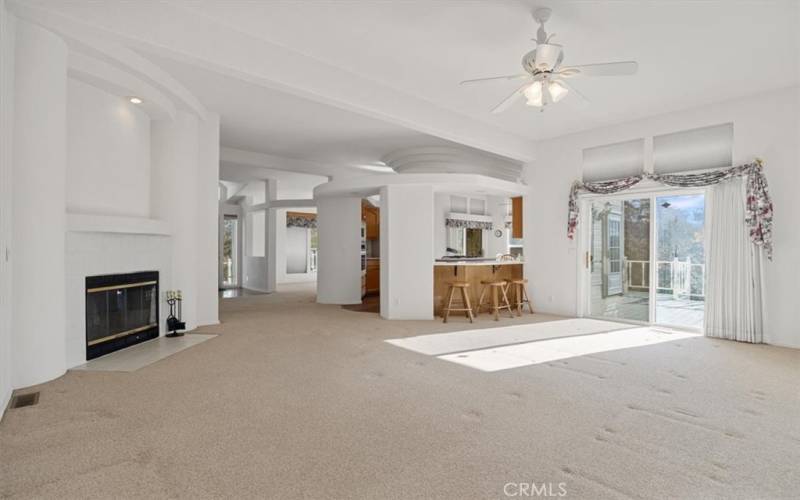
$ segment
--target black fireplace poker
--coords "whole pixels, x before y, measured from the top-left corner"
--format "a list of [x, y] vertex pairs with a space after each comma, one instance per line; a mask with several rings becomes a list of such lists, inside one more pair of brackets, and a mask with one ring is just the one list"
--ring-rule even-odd
[[166, 335], [168, 337], [179, 337], [184, 335], [184, 332], [179, 330], [186, 330], [186, 326], [185, 322], [181, 321], [182, 313], [182, 290], [170, 290], [166, 292], [167, 300], [170, 310], [167, 320], [167, 329], [171, 332]]

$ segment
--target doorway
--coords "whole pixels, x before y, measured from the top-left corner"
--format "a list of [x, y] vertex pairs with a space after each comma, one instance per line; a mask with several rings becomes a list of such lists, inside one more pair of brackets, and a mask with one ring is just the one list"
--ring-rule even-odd
[[239, 263], [238, 261], [239, 219], [237, 215], [225, 214], [223, 222], [223, 232], [222, 253], [221, 257], [222, 263], [222, 269], [221, 288], [234, 288], [238, 286], [238, 275]]
[[661, 192], [644, 196], [621, 196], [593, 197], [583, 202], [584, 216], [589, 218], [588, 229], [584, 234], [585, 259], [584, 272], [581, 277], [584, 297], [583, 310], [591, 317], [660, 325], [699, 330], [703, 328], [705, 305], [705, 253], [704, 249], [705, 221], [705, 196], [703, 191], [688, 192]]

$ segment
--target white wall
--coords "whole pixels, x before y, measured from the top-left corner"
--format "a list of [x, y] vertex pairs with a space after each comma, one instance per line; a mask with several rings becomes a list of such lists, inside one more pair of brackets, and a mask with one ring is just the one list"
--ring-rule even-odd
[[433, 215], [434, 231], [434, 254], [435, 258], [440, 258], [446, 254], [447, 242], [447, 230], [445, 223], [447, 215], [450, 211], [450, 195], [445, 193], [435, 193], [434, 198], [434, 211]]
[[[487, 208], [488, 214], [492, 216], [493, 230], [485, 232], [486, 240], [487, 244], [485, 254], [486, 257], [494, 257], [498, 254], [508, 254], [508, 238], [507, 234], [510, 229], [506, 229], [505, 223], [507, 212], [507, 205], [510, 201], [509, 197], [487, 196]], [[495, 231], [499, 229], [502, 232], [500, 237], [495, 236]]]
[[6, 408], [13, 389], [12, 372], [12, 340], [11, 335], [13, 310], [11, 301], [12, 293], [12, 266], [6, 255], [12, 255], [11, 226], [12, 194], [14, 100], [14, 19], [5, 8], [5, 0], [0, 0], [0, 419]]
[[246, 254], [249, 257], [265, 257], [266, 241], [266, 210], [261, 209], [247, 212], [245, 219], [246, 220], [245, 227], [246, 238], [247, 243]]
[[319, 240], [317, 302], [325, 304], [361, 304], [361, 264], [360, 259], [361, 197], [325, 197], [317, 200], [318, 218], [318, 236]]
[[[65, 273], [64, 252], [66, 169], [67, 46], [58, 36], [35, 25], [21, 21], [16, 23], [14, 138], [13, 161], [14, 192], [12, 205], [14, 254], [12, 263], [14, 277], [12, 306], [14, 311], [12, 346], [13, 384], [15, 388], [38, 384], [62, 375], [65, 370]], [[40, 299], [47, 290], [54, 291], [44, 300]]]
[[[540, 142], [536, 162], [526, 167], [525, 176], [532, 189], [525, 202], [525, 234], [526, 276], [531, 280], [530, 291], [538, 311], [570, 315], [577, 313], [577, 243], [566, 239], [567, 200], [571, 183], [581, 176], [582, 149], [589, 147], [729, 122], [734, 122], [734, 164], [742, 164], [761, 156], [766, 162], [765, 171], [775, 207], [774, 243], [775, 261], [766, 265], [765, 277], [766, 293], [766, 342], [800, 348], [800, 334], [796, 319], [796, 287], [800, 277], [800, 234], [794, 222], [800, 218], [800, 126], [800, 88], [764, 93], [756, 97], [730, 101]], [[533, 245], [532, 233], [540, 244]]]
[[150, 119], [148, 115], [124, 99], [74, 79], [69, 79], [67, 90], [67, 211], [75, 213], [148, 217], [150, 213]]
[[267, 261], [266, 257], [254, 257], [246, 256], [243, 258], [242, 283], [242, 287], [256, 291], [267, 292], [271, 292], [267, 280]]
[[163, 120], [153, 122], [151, 129], [151, 216], [169, 222], [172, 233], [172, 280], [170, 288], [183, 290], [183, 318], [189, 331], [201, 325], [216, 323], [218, 260], [218, 155], [219, 121], [213, 114], [207, 121], [180, 110], [172, 121]]
[[242, 264], [242, 286], [246, 288], [269, 293], [275, 291], [277, 281], [276, 266], [277, 251], [276, 244], [276, 231], [277, 209], [268, 207], [270, 203], [277, 198], [277, 182], [272, 179], [249, 182], [240, 193], [246, 197], [241, 203], [244, 216], [243, 234], [242, 241], [244, 245]]
[[432, 186], [420, 185], [391, 185], [381, 188], [380, 234], [381, 256], [381, 283], [380, 287], [381, 317], [388, 319], [433, 319], [434, 207], [434, 195]]
[[306, 274], [308, 270], [308, 258], [309, 246], [308, 229], [299, 227], [285, 227], [286, 237], [285, 244], [286, 274]]

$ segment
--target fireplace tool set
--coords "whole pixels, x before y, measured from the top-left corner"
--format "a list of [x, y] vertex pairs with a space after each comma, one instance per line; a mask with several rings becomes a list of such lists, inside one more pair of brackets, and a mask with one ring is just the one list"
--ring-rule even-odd
[[166, 293], [167, 300], [170, 310], [167, 319], [167, 329], [171, 332], [166, 335], [168, 337], [176, 337], [183, 336], [185, 333], [178, 330], [185, 330], [186, 326], [185, 322], [181, 321], [182, 311], [182, 290], [168, 290]]

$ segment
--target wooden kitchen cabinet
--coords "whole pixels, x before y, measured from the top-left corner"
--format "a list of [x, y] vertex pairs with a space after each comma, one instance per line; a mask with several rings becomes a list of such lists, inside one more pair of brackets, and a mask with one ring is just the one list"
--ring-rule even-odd
[[512, 238], [519, 239], [523, 239], [523, 199], [521, 196], [512, 198]]
[[380, 222], [379, 209], [376, 207], [372, 207], [362, 206], [362, 215], [366, 225], [366, 239], [371, 240], [375, 240], [379, 238], [379, 226]]
[[366, 293], [371, 294], [380, 293], [380, 259], [374, 258], [367, 259], [366, 272]]

